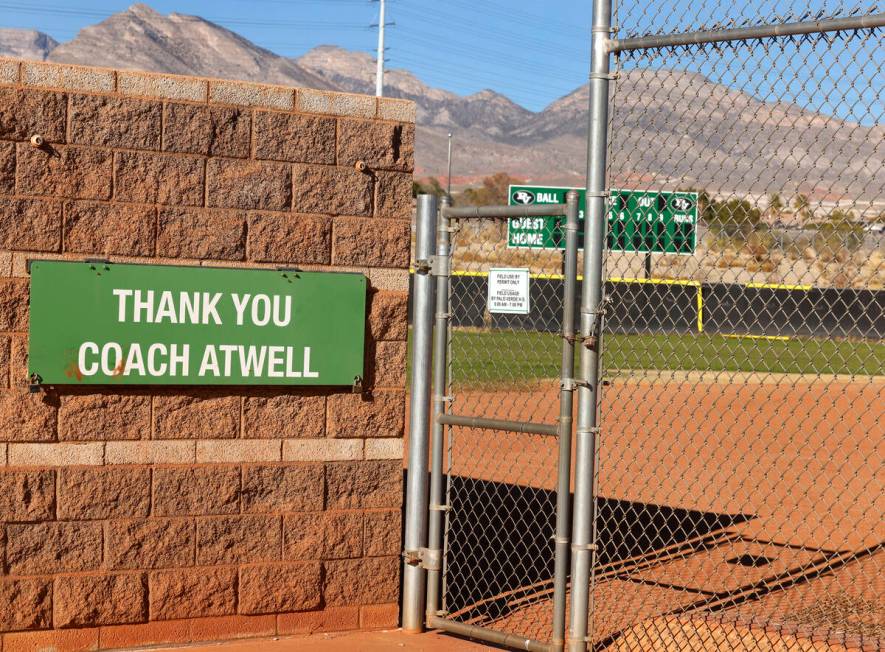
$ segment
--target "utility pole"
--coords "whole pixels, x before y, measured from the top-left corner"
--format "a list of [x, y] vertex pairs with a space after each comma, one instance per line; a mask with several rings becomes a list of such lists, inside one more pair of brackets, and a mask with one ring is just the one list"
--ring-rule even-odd
[[376, 79], [376, 97], [383, 97], [384, 59], [384, 54], [385, 48], [384, 44], [385, 24], [385, 0], [379, 0], [380, 10], [379, 10], [377, 58]]
[[448, 146], [447, 169], [447, 188], [446, 192], [449, 197], [451, 197], [451, 187], [452, 165], [452, 134], [450, 131], [448, 134]]

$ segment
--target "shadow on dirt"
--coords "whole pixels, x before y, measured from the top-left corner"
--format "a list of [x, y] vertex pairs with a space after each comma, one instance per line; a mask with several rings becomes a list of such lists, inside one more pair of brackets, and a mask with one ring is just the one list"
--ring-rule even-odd
[[[461, 477], [452, 477], [448, 534], [446, 600], [449, 612], [459, 614], [459, 620], [495, 620], [524, 605], [531, 595], [546, 594], [552, 589], [554, 562], [555, 493], [549, 490]], [[632, 559], [651, 555], [751, 519], [752, 515], [714, 513], [599, 497], [597, 501], [597, 523], [606, 536], [599, 541], [599, 566], [617, 566]]]

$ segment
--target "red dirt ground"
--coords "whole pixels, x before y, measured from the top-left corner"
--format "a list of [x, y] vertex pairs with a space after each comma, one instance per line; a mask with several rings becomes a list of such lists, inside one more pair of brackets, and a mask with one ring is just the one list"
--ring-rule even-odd
[[[885, 541], [885, 497], [882, 468], [885, 451], [885, 379], [651, 372], [634, 378], [617, 379], [603, 391], [598, 480], [599, 496], [647, 505], [749, 517], [743, 522], [713, 531], [707, 541], [664, 554], [642, 555], [599, 570], [596, 593], [595, 639], [607, 639], [613, 649], [787, 649], [786, 638], [797, 636], [806, 642], [790, 649], [812, 650], [812, 638], [851, 648], [885, 649], [885, 585], [882, 546]], [[556, 445], [554, 438], [455, 428], [452, 474], [552, 490], [555, 481]], [[558, 412], [557, 385], [549, 383], [519, 390], [456, 392], [452, 413], [554, 423]], [[504, 631], [517, 626], [518, 633], [543, 639], [549, 637], [549, 603], [542, 599], [490, 625]], [[642, 518], [642, 505], [632, 508], [619, 523], [603, 523], [599, 538]], [[771, 647], [763, 647], [741, 628], [749, 624], [768, 632]], [[661, 633], [660, 644], [646, 645], [649, 627]], [[673, 647], [693, 630], [699, 644]], [[766, 559], [749, 567], [730, 561], [740, 557]], [[683, 538], [689, 543], [698, 535], [687, 522]], [[706, 622], [707, 634], [685, 620]], [[748, 635], [757, 647], [742, 648]], [[684, 616], [664, 616], [684, 608]]]

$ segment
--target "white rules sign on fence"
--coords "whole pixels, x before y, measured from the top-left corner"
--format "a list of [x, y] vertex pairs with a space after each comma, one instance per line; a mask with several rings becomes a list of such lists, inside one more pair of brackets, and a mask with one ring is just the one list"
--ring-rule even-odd
[[529, 270], [525, 268], [493, 268], [489, 270], [487, 308], [490, 313], [521, 314], [528, 314], [530, 310], [530, 293], [529, 289], [530, 283]]

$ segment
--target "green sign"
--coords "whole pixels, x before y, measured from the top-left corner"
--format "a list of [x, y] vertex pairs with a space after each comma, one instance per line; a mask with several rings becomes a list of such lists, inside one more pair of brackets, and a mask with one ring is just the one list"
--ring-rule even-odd
[[[696, 246], [697, 192], [644, 191], [612, 189], [609, 204], [607, 238], [607, 246], [610, 251], [623, 252], [693, 254]], [[562, 217], [547, 216], [543, 217], [521, 217], [508, 220], [508, 248], [564, 249], [565, 242]], [[572, 188], [529, 186], [509, 186], [509, 205], [548, 204], [565, 204], [565, 194]], [[584, 237], [583, 225], [586, 190], [577, 188], [579, 194], [580, 218], [579, 247], [583, 247]]]
[[153, 385], [351, 385], [363, 375], [366, 277], [356, 274], [45, 261], [31, 263], [29, 371], [35, 381], [46, 384]]

